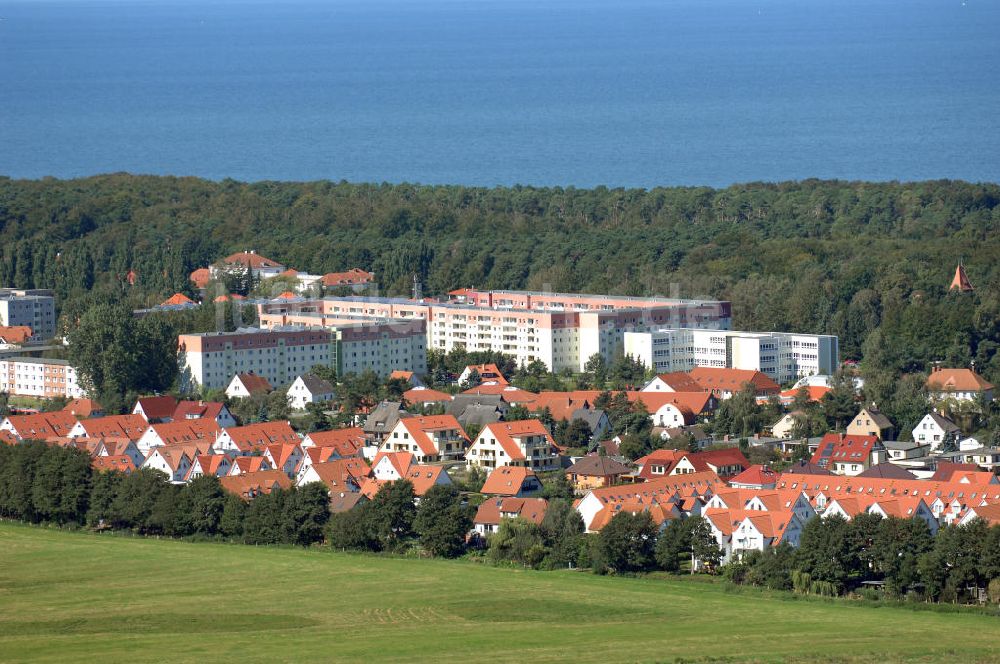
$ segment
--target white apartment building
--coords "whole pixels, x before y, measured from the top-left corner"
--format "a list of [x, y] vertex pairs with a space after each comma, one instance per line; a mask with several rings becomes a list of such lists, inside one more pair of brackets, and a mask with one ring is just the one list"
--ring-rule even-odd
[[779, 383], [791, 382], [803, 376], [834, 373], [839, 365], [839, 349], [837, 336], [773, 332], [762, 333], [725, 330], [683, 329], [661, 329], [649, 332], [624, 332], [625, 354], [633, 357], [659, 373], [690, 370], [696, 367], [730, 368], [760, 371]]
[[448, 352], [461, 348], [471, 351], [496, 350], [512, 356], [522, 365], [538, 360], [555, 372], [565, 368], [580, 372], [590, 357], [598, 353], [610, 360], [623, 349], [624, 334], [629, 331], [659, 329], [666, 325], [710, 329], [728, 329], [731, 317], [729, 302], [596, 295], [502, 291], [481, 292], [463, 289], [457, 299], [448, 304], [399, 298], [330, 297], [321, 299], [290, 301], [274, 301], [258, 306], [262, 327], [295, 324], [334, 327], [347, 316], [403, 320], [426, 320], [426, 347]]
[[11, 395], [47, 398], [63, 397], [71, 399], [86, 397], [85, 391], [79, 383], [76, 370], [65, 360], [27, 357], [0, 357], [0, 390]]
[[330, 329], [300, 326], [277, 326], [261, 328], [242, 328], [232, 333], [209, 333], [182, 335], [178, 336], [179, 362], [182, 384], [213, 389], [226, 387], [235, 374], [251, 372], [267, 379], [272, 386], [278, 387], [292, 383], [298, 375], [308, 373], [315, 365], [334, 366], [339, 376], [371, 370], [383, 377], [396, 369], [427, 374], [424, 321], [402, 321], [368, 321], [342, 324]]
[[51, 290], [26, 290], [4, 288], [0, 290], [0, 326], [27, 326], [31, 328], [32, 334], [31, 340], [46, 340], [54, 338], [56, 331], [55, 299]]

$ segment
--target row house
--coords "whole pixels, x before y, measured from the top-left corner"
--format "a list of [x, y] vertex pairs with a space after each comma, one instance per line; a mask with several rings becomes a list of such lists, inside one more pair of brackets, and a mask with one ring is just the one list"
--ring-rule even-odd
[[482, 538], [497, 532], [502, 520], [516, 518], [524, 519], [538, 525], [542, 524], [548, 505], [548, 501], [541, 498], [505, 497], [488, 498], [479, 507], [473, 521], [473, 533]]
[[287, 421], [264, 422], [223, 429], [217, 434], [213, 449], [218, 453], [231, 453], [239, 455], [249, 455], [255, 451], [264, 453], [267, 447], [271, 445], [288, 443], [298, 445], [302, 441]]
[[580, 515], [588, 532], [598, 531], [614, 514], [623, 509], [630, 511], [650, 511], [659, 524], [663, 524], [665, 519], [683, 515], [699, 515], [705, 500], [725, 485], [716, 473], [708, 471], [663, 477], [636, 484], [620, 485], [590, 490], [573, 504]]

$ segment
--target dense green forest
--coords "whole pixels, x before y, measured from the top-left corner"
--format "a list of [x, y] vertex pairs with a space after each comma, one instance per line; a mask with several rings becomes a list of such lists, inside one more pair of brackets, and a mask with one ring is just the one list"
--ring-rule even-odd
[[[964, 365], [971, 361], [994, 382], [1000, 379], [1000, 186], [949, 181], [880, 184], [828, 181], [741, 185], [719, 190], [707, 188], [606, 189], [429, 187], [385, 184], [242, 182], [116, 174], [76, 180], [0, 181], [0, 283], [10, 286], [54, 288], [70, 323], [112, 293], [124, 293], [131, 306], [156, 303], [177, 290], [190, 292], [189, 272], [231, 252], [251, 248], [298, 270], [320, 273], [357, 266], [376, 271], [383, 292], [408, 293], [415, 273], [429, 295], [464, 286], [714, 297], [732, 300], [735, 328], [838, 334], [845, 359], [870, 355], [879, 368], [893, 373], [923, 371], [934, 359]], [[948, 286], [958, 261], [963, 260], [976, 292], [948, 294]], [[131, 269], [139, 275], [135, 286], [126, 286], [122, 277]]]

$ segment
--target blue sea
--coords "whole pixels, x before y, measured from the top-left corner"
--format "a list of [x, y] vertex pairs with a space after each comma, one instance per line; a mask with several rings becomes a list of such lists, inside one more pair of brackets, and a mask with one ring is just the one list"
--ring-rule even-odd
[[872, 180], [956, 178], [1000, 182], [1000, 0], [374, 0], [257, 2], [240, 0], [0, 0], [0, 174], [16, 177], [69, 177], [120, 171], [258, 180], [335, 180], [508, 185], [513, 184], [595, 186], [713, 185], [816, 177]]

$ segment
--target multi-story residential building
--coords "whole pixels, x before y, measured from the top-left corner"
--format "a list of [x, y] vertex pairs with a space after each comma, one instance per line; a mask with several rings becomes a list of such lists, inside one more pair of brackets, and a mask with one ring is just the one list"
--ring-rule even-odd
[[426, 348], [448, 352], [461, 348], [471, 351], [493, 350], [512, 355], [522, 365], [538, 360], [554, 371], [567, 368], [580, 372], [591, 356], [599, 354], [610, 360], [623, 349], [624, 334], [629, 331], [651, 330], [671, 326], [690, 328], [729, 329], [731, 315], [729, 302], [595, 295], [501, 291], [479, 292], [465, 289], [451, 293], [456, 299], [446, 303], [394, 298], [332, 297], [322, 299], [273, 301], [258, 306], [262, 326], [295, 324], [331, 326], [344, 317], [368, 317], [403, 320], [422, 319], [426, 321]]
[[56, 332], [55, 298], [52, 291], [39, 289], [29, 290], [2, 288], [0, 292], [0, 326], [26, 326], [32, 329], [31, 341], [52, 339]]
[[688, 371], [696, 367], [730, 368], [761, 371], [779, 383], [790, 382], [804, 376], [819, 374], [832, 374], [839, 367], [839, 349], [837, 336], [773, 332], [762, 333], [716, 329], [663, 328], [652, 331], [624, 332], [624, 352], [660, 373]]
[[471, 447], [466, 457], [468, 466], [478, 466], [484, 468], [497, 468], [508, 465], [526, 467], [540, 472], [559, 469], [559, 458], [554, 441], [540, 420], [532, 419], [508, 422], [498, 422], [487, 424]]
[[72, 399], [85, 397], [85, 391], [78, 381], [77, 371], [66, 360], [26, 357], [0, 358], [0, 391], [11, 395], [50, 398], [62, 397]]
[[422, 463], [442, 461], [453, 461], [463, 458], [468, 441], [468, 437], [461, 425], [455, 417], [450, 415], [402, 418], [398, 421], [379, 449], [382, 453], [401, 452], [411, 453], [416, 461]]
[[384, 377], [396, 368], [426, 374], [425, 330], [423, 321], [361, 321], [345, 322], [341, 320], [332, 328], [275, 325], [262, 328], [242, 328], [234, 332], [179, 335], [178, 342], [182, 382], [188, 385], [198, 385], [212, 389], [225, 387], [235, 374], [252, 372], [265, 378], [275, 387], [289, 384], [299, 375], [307, 373], [316, 365], [332, 366], [341, 375], [371, 370]]

